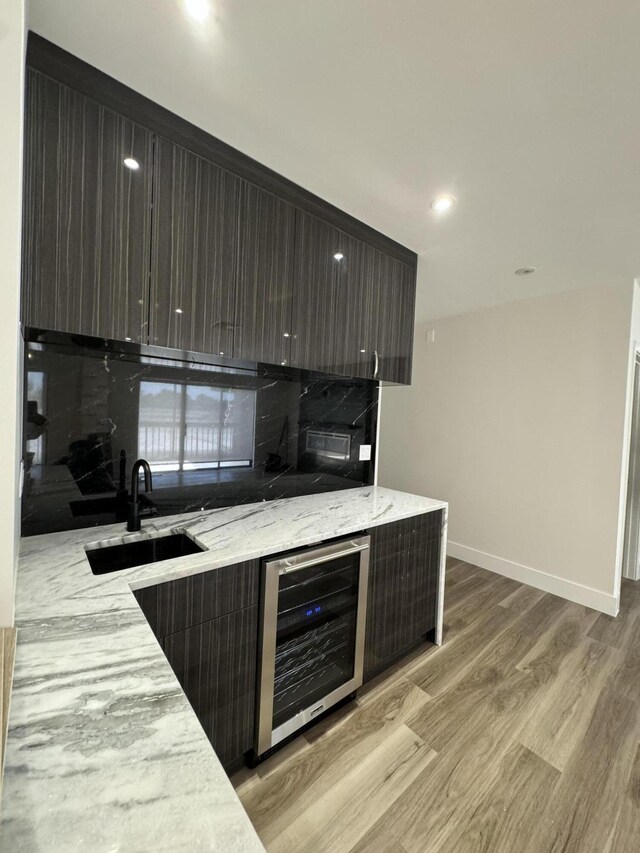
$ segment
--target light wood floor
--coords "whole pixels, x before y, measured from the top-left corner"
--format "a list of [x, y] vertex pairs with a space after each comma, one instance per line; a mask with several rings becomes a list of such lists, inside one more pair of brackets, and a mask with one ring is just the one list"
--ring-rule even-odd
[[243, 770], [232, 778], [241, 799], [269, 853], [297, 853], [446, 853], [630, 853], [640, 851], [640, 585], [623, 581], [622, 610], [617, 620], [459, 561], [450, 561], [448, 568], [444, 646], [416, 654], [360, 692], [357, 700], [319, 723], [254, 771]]
[[15, 628], [0, 629], [0, 791], [2, 784], [2, 771], [4, 763], [4, 754], [8, 722], [9, 706], [14, 655], [15, 651], [16, 633]]

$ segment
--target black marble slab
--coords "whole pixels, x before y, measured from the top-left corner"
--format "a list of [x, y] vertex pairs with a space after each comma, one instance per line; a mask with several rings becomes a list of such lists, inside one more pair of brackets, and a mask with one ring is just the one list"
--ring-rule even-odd
[[25, 334], [23, 457], [25, 474], [22, 508], [22, 535], [31, 535], [124, 521], [131, 488], [131, 466], [138, 457], [147, 458], [153, 473], [153, 490], [141, 499], [141, 518], [152, 517], [365, 486], [373, 484], [378, 393], [377, 382], [331, 376], [279, 366], [225, 360], [205, 355], [28, 329]]

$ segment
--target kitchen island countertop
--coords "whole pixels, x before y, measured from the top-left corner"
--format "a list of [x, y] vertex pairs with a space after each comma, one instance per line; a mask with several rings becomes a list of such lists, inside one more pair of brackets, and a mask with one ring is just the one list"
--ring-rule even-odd
[[[368, 487], [186, 514], [143, 522], [141, 533], [128, 534], [122, 524], [34, 536], [22, 540], [17, 580], [16, 611], [18, 638], [0, 819], [0, 851], [89, 851], [93, 853], [149, 851], [234, 851], [250, 853], [264, 849], [133, 595], [138, 588], [295, 548], [440, 509], [447, 509], [444, 502], [378, 487]], [[170, 533], [183, 530], [207, 551], [105, 575], [93, 576], [84, 549]]]

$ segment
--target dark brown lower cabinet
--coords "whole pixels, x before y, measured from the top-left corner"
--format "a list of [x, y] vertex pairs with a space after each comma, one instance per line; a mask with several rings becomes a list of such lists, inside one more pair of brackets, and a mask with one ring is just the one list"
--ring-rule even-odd
[[259, 560], [253, 560], [193, 575], [137, 590], [134, 594], [155, 635], [160, 638], [198, 624], [216, 619], [229, 613], [247, 608], [258, 602], [259, 586]]
[[224, 767], [233, 767], [253, 745], [257, 649], [258, 607], [255, 605], [169, 635], [160, 640], [161, 646], [215, 751]]
[[437, 584], [440, 558], [442, 511], [436, 511], [371, 529], [371, 546], [364, 670], [366, 681], [387, 667], [427, 636], [436, 626]]
[[[135, 595], [188, 699], [224, 767], [230, 770], [238, 766], [246, 752], [254, 746], [259, 612], [259, 560], [253, 560], [138, 590]], [[442, 510], [372, 528], [364, 669], [366, 681], [390, 665], [433, 631], [436, 623], [437, 589], [441, 541]]]
[[134, 594], [198, 718], [223, 765], [228, 769], [239, 763], [244, 753], [253, 746], [254, 729], [258, 620], [259, 560], [252, 560], [136, 590]]

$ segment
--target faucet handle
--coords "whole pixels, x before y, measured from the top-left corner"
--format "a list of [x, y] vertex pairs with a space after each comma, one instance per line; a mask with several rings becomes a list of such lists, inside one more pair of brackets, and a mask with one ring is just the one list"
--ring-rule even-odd
[[127, 527], [127, 531], [133, 532], [141, 530], [140, 517], [137, 503], [132, 500], [128, 504]]

